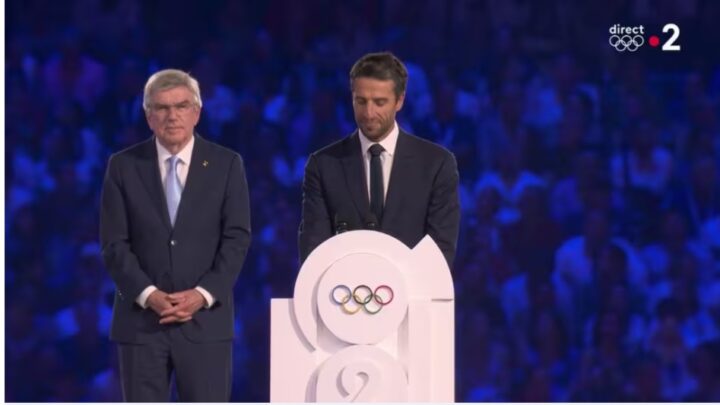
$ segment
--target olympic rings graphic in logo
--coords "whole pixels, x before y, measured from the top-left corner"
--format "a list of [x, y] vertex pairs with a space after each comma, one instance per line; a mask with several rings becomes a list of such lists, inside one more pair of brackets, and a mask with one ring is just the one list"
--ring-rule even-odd
[[626, 50], [633, 52], [637, 50], [641, 46], [644, 44], [644, 40], [643, 36], [639, 35], [633, 35], [635, 36], [627, 35], [611, 35], [609, 39], [609, 44], [614, 47], [617, 51], [622, 52]]
[[362, 307], [369, 315], [374, 315], [380, 312], [383, 307], [391, 303], [394, 298], [394, 292], [391, 287], [382, 284], [373, 290], [368, 286], [363, 284], [356, 287], [352, 290], [346, 285], [341, 284], [332, 289], [331, 296], [333, 302], [340, 306], [344, 312], [351, 315], [357, 313]]

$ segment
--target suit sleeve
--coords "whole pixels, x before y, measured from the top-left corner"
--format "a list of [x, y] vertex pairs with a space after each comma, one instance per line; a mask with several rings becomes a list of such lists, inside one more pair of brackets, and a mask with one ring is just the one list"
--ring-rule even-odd
[[198, 285], [208, 291], [218, 303], [232, 295], [232, 290], [245, 260], [251, 241], [251, 230], [249, 193], [243, 161], [239, 155], [235, 155], [231, 164], [226, 187], [226, 191], [222, 208], [222, 222], [220, 243], [211, 268], [200, 279]]
[[319, 245], [333, 235], [332, 228], [332, 221], [324, 199], [323, 194], [320, 172], [314, 155], [310, 155], [305, 168], [305, 172], [303, 182], [302, 216], [298, 236], [298, 242], [300, 258], [300, 262], [303, 263], [312, 251]]
[[128, 224], [128, 215], [123, 196], [122, 181], [119, 165], [114, 155], [109, 160], [101, 194], [100, 221], [100, 238], [102, 249], [102, 255], [105, 265], [121, 296], [124, 296], [134, 301], [144, 289], [152, 284], [152, 282], [140, 265], [130, 246]]
[[452, 154], [447, 153], [439, 170], [434, 180], [429, 205], [427, 221], [428, 234], [431, 236], [443, 253], [451, 270], [456, 252], [460, 218], [460, 208], [458, 188], [459, 178], [456, 161]]

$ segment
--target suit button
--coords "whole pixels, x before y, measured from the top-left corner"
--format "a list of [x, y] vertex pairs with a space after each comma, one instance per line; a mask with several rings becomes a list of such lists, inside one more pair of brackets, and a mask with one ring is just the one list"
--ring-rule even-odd
[[172, 246], [175, 246], [177, 244], [176, 239], [175, 241], [174, 239], [170, 241], [170, 245]]

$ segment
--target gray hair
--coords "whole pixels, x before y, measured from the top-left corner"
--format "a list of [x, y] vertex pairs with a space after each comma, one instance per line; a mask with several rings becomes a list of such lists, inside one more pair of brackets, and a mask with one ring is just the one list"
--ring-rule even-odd
[[195, 103], [202, 108], [202, 103], [199, 86], [197, 80], [185, 72], [175, 69], [165, 69], [155, 73], [149, 78], [144, 87], [143, 104], [143, 108], [147, 111], [150, 107], [150, 98], [155, 92], [162, 91], [177, 87], [185, 87], [189, 89], [193, 95]]

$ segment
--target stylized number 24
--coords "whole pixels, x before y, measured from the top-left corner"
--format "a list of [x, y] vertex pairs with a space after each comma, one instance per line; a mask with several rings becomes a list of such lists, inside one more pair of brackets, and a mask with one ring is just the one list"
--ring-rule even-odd
[[663, 33], [670, 31], [672, 31], [672, 35], [662, 46], [662, 51], [680, 51], [682, 47], [678, 44], [675, 44], [675, 42], [678, 38], [680, 34], [680, 29], [677, 24], [671, 23], [667, 23], [663, 28]]

